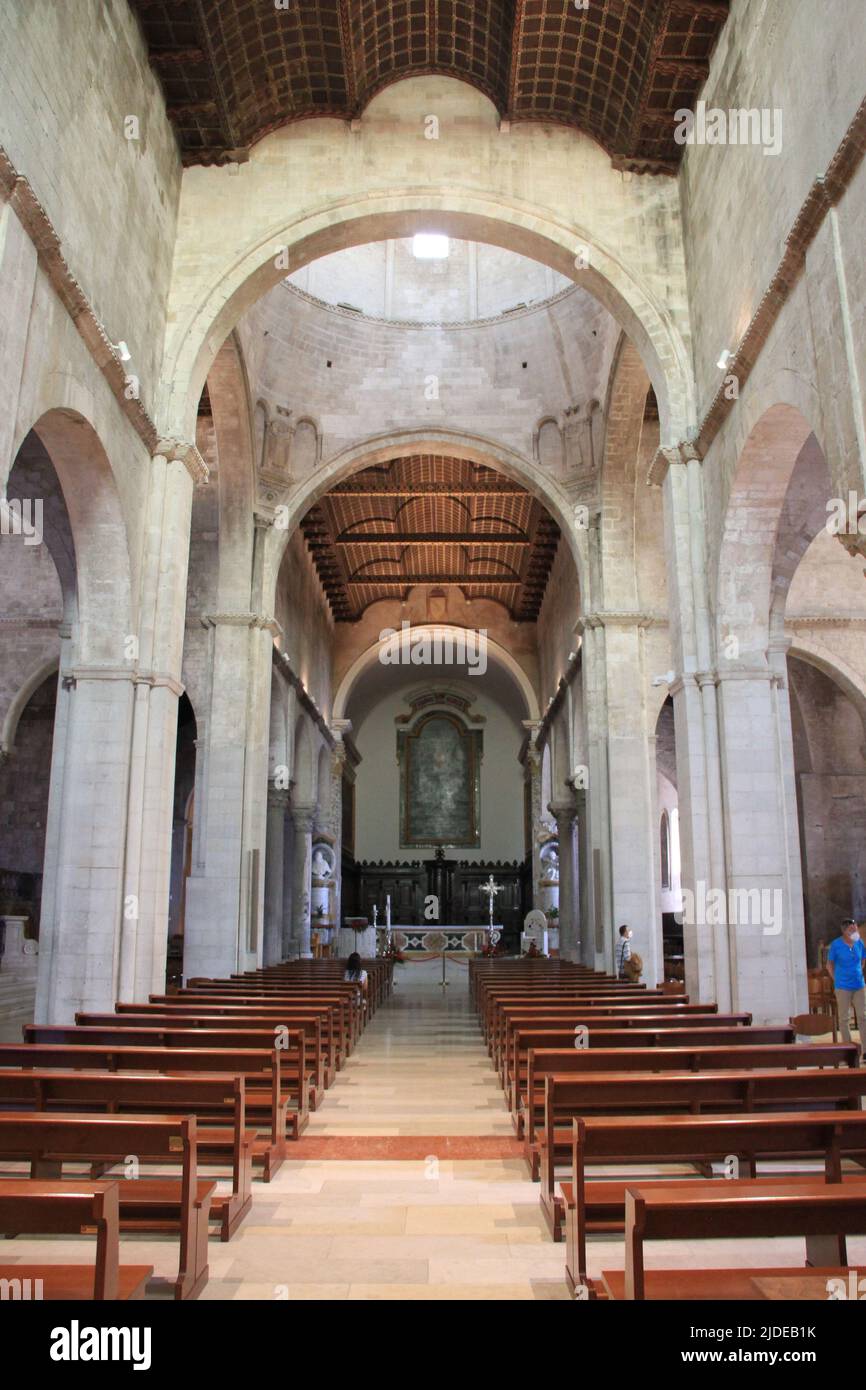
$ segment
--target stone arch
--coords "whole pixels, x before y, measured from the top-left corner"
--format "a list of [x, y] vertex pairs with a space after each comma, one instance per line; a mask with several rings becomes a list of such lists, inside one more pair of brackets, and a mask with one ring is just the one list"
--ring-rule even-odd
[[60, 407], [48, 410], [32, 425], [32, 432], [42, 444], [60, 485], [74, 547], [75, 608], [77, 619], [75, 643], [76, 661], [95, 665], [122, 666], [124, 661], [123, 637], [134, 632], [133, 617], [131, 561], [127, 529], [117, 485], [106, 451], [93, 425], [79, 412]]
[[522, 485], [545, 506], [561, 529], [576, 569], [581, 596], [584, 592], [583, 579], [585, 567], [580, 534], [574, 528], [572, 507], [560, 482], [541, 474], [533, 464], [517, 452], [485, 438], [443, 428], [397, 431], [371, 438], [342, 451], [318, 467], [314, 475], [301, 482], [286, 507], [275, 535], [269, 561], [271, 579], [275, 583], [286, 545], [302, 519], [318, 499], [338, 483], [361, 470], [406, 454], [447, 453], [453, 457], [492, 467]]
[[[695, 414], [693, 382], [688, 351], [669, 314], [610, 246], [584, 228], [555, 221], [549, 211], [529, 204], [451, 187], [429, 191], [398, 189], [370, 197], [344, 199], [298, 216], [294, 221], [253, 236], [239, 252], [233, 247], [198, 300], [181, 316], [168, 341], [163, 379], [171, 385], [161, 411], [164, 433], [192, 439], [196, 405], [218, 344], [223, 342], [248, 308], [284, 277], [325, 254], [374, 241], [406, 237], [425, 229], [433, 215], [441, 231], [457, 239], [484, 242], [526, 255], [585, 286], [613, 315], [636, 345], [646, 365], [658, 400], [663, 442], [673, 444], [686, 436]], [[581, 256], [583, 268], [575, 270], [575, 256]]]
[[765, 411], [751, 430], [738, 459], [728, 499], [718, 563], [715, 614], [717, 643], [722, 654], [745, 666], [764, 667], [770, 641], [779, 535], [788, 490], [802, 451], [820, 449], [808, 420], [796, 406], [778, 402]]
[[851, 702], [858, 711], [866, 734], [866, 680], [841, 654], [823, 649], [805, 633], [800, 632], [788, 649], [788, 656], [813, 666], [830, 679]]
[[0, 733], [0, 756], [7, 755], [13, 751], [15, 744], [15, 739], [22, 714], [33, 694], [59, 667], [59, 657], [55, 655], [39, 663], [25, 679], [12, 701], [6, 713]]
[[[488, 659], [495, 662], [508, 673], [518, 688], [525, 704], [527, 719], [538, 720], [540, 716], [537, 697], [529, 678], [522, 668], [506, 649], [488, 636], [487, 641]], [[336, 721], [345, 718], [353, 690], [362, 675], [379, 660], [381, 645], [376, 641], [358, 656], [344, 676], [334, 696], [333, 717]], [[456, 637], [463, 631], [448, 624], [418, 624], [409, 629], [409, 641], [417, 634], [427, 633], [444, 637]]]
[[604, 416], [606, 423], [601, 470], [601, 536], [603, 553], [606, 561], [604, 579], [604, 604], [610, 607], [636, 607], [638, 603], [635, 536], [635, 493], [638, 459], [644, 425], [645, 405], [650, 382], [646, 368], [634, 343], [623, 334], [619, 341], [610, 374]]
[[220, 611], [244, 611], [250, 605], [250, 585], [253, 568], [254, 529], [254, 509], [256, 492], [255, 423], [246, 371], [240, 346], [236, 336], [232, 334], [221, 346], [212, 363], [207, 379], [218, 456], [219, 528], [217, 606]]

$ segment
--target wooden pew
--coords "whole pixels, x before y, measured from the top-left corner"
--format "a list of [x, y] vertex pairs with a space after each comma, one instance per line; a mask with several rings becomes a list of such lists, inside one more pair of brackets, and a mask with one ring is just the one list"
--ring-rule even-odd
[[[320, 984], [347, 983], [344, 978], [347, 960], [339, 958], [330, 958], [319, 961], [289, 961], [231, 978], [261, 979], [267, 982], [273, 981], [304, 982], [316, 985]], [[393, 973], [393, 962], [382, 958], [362, 959], [362, 968], [368, 973], [368, 992], [369, 1016], [373, 1015], [391, 992]]]
[[[173, 995], [151, 995], [147, 1004], [119, 1003], [115, 1005], [115, 1014], [121, 1018], [127, 1015], [170, 1015], [179, 1021], [188, 1016], [205, 1015], [219, 1020], [244, 1019], [247, 1015], [279, 1017], [290, 1011], [292, 1004], [260, 996], [249, 998], [243, 996], [210, 994], [206, 993], [199, 995], [186, 992]], [[337, 1071], [341, 1070], [349, 1053], [353, 1033], [351, 1000], [343, 997], [323, 1001], [307, 999], [299, 1007], [306, 1008], [313, 1004], [324, 1004], [329, 1011], [328, 1026], [324, 1031], [324, 1042], [330, 1053], [328, 1072], [325, 1078], [325, 1085], [330, 1087]]]
[[581, 1075], [589, 1071], [678, 1071], [768, 1069], [811, 1067], [858, 1067], [857, 1044], [836, 1043], [761, 1045], [746, 1047], [673, 1047], [627, 1050], [574, 1048], [570, 1032], [515, 1030], [513, 1041], [514, 1052], [509, 1102], [518, 1137], [523, 1138], [528, 1160], [530, 1148], [535, 1142], [544, 1117], [544, 1088], [546, 1075], [572, 1073]]
[[665, 1115], [684, 1111], [689, 1114], [750, 1112], [768, 1110], [842, 1110], [860, 1112], [866, 1089], [866, 1071], [858, 1069], [809, 1069], [691, 1071], [682, 1073], [599, 1072], [580, 1075], [549, 1074], [545, 1080], [545, 1111], [542, 1132], [535, 1143], [538, 1170], [546, 1163], [546, 1187], [551, 1191], [551, 1173], [571, 1157], [573, 1118], [585, 1115]]
[[[256, 1029], [126, 1028], [119, 1024], [111, 1027], [89, 1028], [71, 1026], [23, 1025], [23, 1035], [27, 1044], [55, 1045], [59, 1046], [92, 1045], [110, 1047], [134, 1046], [143, 1049], [179, 1049], [197, 1048], [212, 1052], [224, 1048], [276, 1049], [280, 1054], [280, 1079], [283, 1095], [288, 1096], [290, 1104], [286, 1111], [286, 1134], [297, 1139], [309, 1123], [309, 1096], [310, 1076], [306, 1067], [307, 1047], [305, 1029], [280, 1030], [278, 1036], [273, 1028]], [[224, 1070], [216, 1062], [210, 1070]]]
[[[310, 1006], [320, 1002], [319, 991], [315, 990], [305, 993], [294, 987], [273, 984], [267, 985], [251, 981], [245, 984], [240, 981], [216, 981], [211, 984], [199, 981], [195, 986], [180, 990], [173, 998], [177, 1002], [205, 1003], [210, 998], [227, 1003], [257, 1003], [261, 1004]], [[349, 1013], [348, 1030], [341, 1042], [341, 1048], [346, 1055], [351, 1055], [360, 1037], [365, 1022], [360, 989], [356, 986], [347, 986], [347, 993], [337, 996], [344, 1004]]]
[[[157, 1048], [134, 1046], [69, 1046], [32, 1044], [0, 1044], [0, 1068], [47, 1069], [192, 1075], [217, 1073], [244, 1076], [246, 1084], [246, 1121], [258, 1131], [252, 1145], [253, 1164], [261, 1167], [264, 1181], [269, 1182], [282, 1165], [287, 1153], [287, 1121], [289, 1100], [282, 1090], [281, 1078], [282, 1052], [274, 1047], [258, 1049]], [[220, 1148], [220, 1139], [209, 1129], [207, 1133], [207, 1150], [215, 1153]], [[222, 1141], [223, 1153], [229, 1141]]]
[[[668, 1189], [646, 1189], [641, 1185], [632, 1186], [626, 1193], [625, 1216], [626, 1233], [623, 1296], [626, 1300], [646, 1299], [648, 1286], [659, 1296], [655, 1272], [646, 1273], [644, 1245], [649, 1240], [694, 1239], [710, 1235], [714, 1238], [742, 1238], [806, 1236], [807, 1264], [833, 1268], [832, 1253], [838, 1249], [842, 1274], [846, 1267], [845, 1236], [866, 1233], [866, 1181], [862, 1180], [828, 1185], [814, 1182], [775, 1183], [771, 1181], [758, 1185], [762, 1190], [732, 1190], [728, 1183], [696, 1190], [671, 1184]], [[616, 1283], [603, 1275], [609, 1295]], [[703, 1283], [712, 1282], [714, 1271], [705, 1271]], [[752, 1277], [762, 1272], [753, 1270]]]
[[13, 1262], [0, 1265], [0, 1281], [18, 1281], [32, 1292], [38, 1287], [40, 1299], [71, 1301], [121, 1301], [141, 1299], [154, 1270], [152, 1265], [121, 1265], [119, 1258], [119, 1183], [63, 1182], [0, 1178], [0, 1232], [7, 1237], [50, 1234], [79, 1236], [92, 1231], [96, 1237], [94, 1265]]
[[32, 1178], [57, 1178], [64, 1163], [119, 1164], [132, 1155], [140, 1162], [170, 1158], [181, 1168], [180, 1180], [139, 1178], [118, 1184], [121, 1230], [179, 1231], [178, 1275], [170, 1284], [176, 1299], [196, 1298], [208, 1280], [208, 1211], [215, 1184], [197, 1179], [197, 1123], [194, 1117], [165, 1116], [116, 1116], [4, 1111], [0, 1116], [0, 1161], [25, 1160], [30, 1164]]
[[570, 989], [551, 993], [547, 991], [535, 994], [510, 992], [492, 994], [484, 1000], [481, 1016], [481, 1027], [488, 1050], [492, 1055], [494, 1042], [499, 1028], [499, 1016], [503, 1008], [518, 1006], [530, 1012], [543, 1010], [545, 1006], [560, 1007], [574, 1005], [585, 1009], [596, 1008], [623, 1009], [630, 1012], [647, 1012], [656, 1007], [680, 1013], [685, 1006], [677, 1000], [672, 1004], [669, 998], [659, 994], [650, 995], [646, 993], [625, 995], [618, 991]]
[[[316, 1110], [326, 1088], [332, 1083], [335, 1070], [335, 1040], [333, 1036], [333, 1020], [325, 1017], [324, 1011], [291, 1008], [270, 1010], [263, 1012], [244, 1011], [234, 1015], [211, 1014], [202, 1007], [201, 1011], [179, 1012], [169, 1009], [164, 1011], [109, 1013], [80, 1013], [75, 1015], [75, 1026], [86, 1028], [121, 1028], [133, 1031], [159, 1029], [175, 1030], [244, 1031], [259, 1029], [275, 1034], [280, 1027], [304, 1032], [306, 1043], [306, 1067], [310, 1070], [309, 1109]], [[311, 1022], [327, 1026], [327, 1035], [323, 1035], [319, 1027], [310, 1028]]]
[[666, 1005], [654, 1000], [645, 1006], [616, 1004], [609, 1006], [596, 1003], [586, 1006], [574, 1001], [563, 1001], [556, 1004], [540, 1005], [508, 1002], [497, 1007], [492, 1026], [490, 1051], [495, 1068], [503, 1074], [507, 1063], [510, 1031], [516, 1026], [529, 1024], [537, 1028], [562, 1028], [570, 1024], [572, 1033], [579, 1024], [588, 1027], [639, 1027], [642, 1023], [649, 1028], [665, 1025], [673, 1027], [735, 1027], [752, 1025], [751, 1015], [743, 1013], [723, 1014], [695, 1011], [689, 1006]]
[[199, 1125], [197, 1150], [199, 1165], [210, 1156], [217, 1156], [224, 1165], [227, 1149], [232, 1173], [232, 1191], [228, 1194], [212, 1194], [208, 1219], [217, 1225], [223, 1242], [230, 1239], [251, 1208], [252, 1147], [256, 1132], [246, 1130], [246, 1085], [244, 1076], [215, 1074], [155, 1076], [130, 1075], [104, 1071], [16, 1070], [0, 1067], [0, 1107], [20, 1111], [106, 1112], [112, 1114], [189, 1114], [208, 1123]]
[[[824, 1163], [824, 1177], [829, 1183], [842, 1181], [842, 1159], [866, 1155], [866, 1113], [817, 1111], [788, 1114], [745, 1114], [721, 1116], [675, 1116], [583, 1118], [573, 1120], [571, 1182], [560, 1184], [566, 1231], [566, 1277], [571, 1288], [586, 1278], [586, 1237], [588, 1229], [622, 1230], [626, 1190], [636, 1182], [624, 1178], [588, 1180], [587, 1168], [594, 1164], [694, 1163], [702, 1165], [736, 1156], [740, 1164], [741, 1178], [696, 1178], [687, 1180], [703, 1186], [755, 1179], [758, 1160], [813, 1158]], [[681, 1178], [637, 1179], [642, 1187], [664, 1186], [685, 1181]], [[544, 1214], [551, 1220], [553, 1210], [549, 1202]]]
[[687, 1012], [708, 1013], [718, 1012], [715, 1005], [694, 1005], [689, 1001], [646, 991], [626, 993], [614, 988], [605, 989], [568, 986], [541, 990], [529, 990], [513, 989], [492, 991], [485, 995], [481, 1014], [482, 1028], [486, 1041], [495, 1033], [500, 1012], [505, 1008], [518, 1006], [527, 1011], [561, 1007], [577, 1004], [585, 1008], [650, 1012], [657, 1008], [675, 1014]]
[[577, 1046], [576, 1035], [578, 1029], [589, 1031], [600, 1029], [680, 1029], [697, 1030], [751, 1027], [751, 1014], [694, 1014], [682, 1015], [660, 1011], [653, 1013], [611, 1012], [575, 1009], [566, 1009], [540, 1013], [516, 1009], [503, 1011], [494, 1062], [498, 1069], [501, 1083], [507, 1094], [512, 1090], [515, 1056], [513, 1039], [516, 1032], [529, 1026], [538, 1033], [546, 1031], [560, 1035], [546, 1044], [552, 1047], [564, 1046], [563, 1035], [570, 1035], [571, 1046]]

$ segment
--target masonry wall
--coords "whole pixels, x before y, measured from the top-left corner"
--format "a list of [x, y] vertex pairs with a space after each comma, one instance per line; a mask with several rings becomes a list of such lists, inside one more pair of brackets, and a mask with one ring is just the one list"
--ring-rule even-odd
[[[160, 367], [167, 295], [172, 268], [181, 168], [174, 134], [167, 120], [161, 90], [147, 63], [146, 49], [133, 14], [125, 0], [26, 0], [0, 0], [0, 84], [6, 91], [0, 107], [0, 142], [19, 172], [27, 177], [62, 238], [62, 251], [113, 342], [126, 341], [133, 357], [128, 369], [140, 376], [142, 401], [152, 410]], [[129, 115], [139, 118], [140, 140], [125, 139], [124, 120]]]
[[279, 574], [274, 615], [284, 631], [278, 645], [289, 657], [293, 670], [300, 678], [326, 720], [330, 718], [332, 697], [331, 670], [334, 623], [302, 534], [297, 531], [290, 541]]
[[[863, 96], [863, 8], [861, 0], [838, 0], [819, 6], [787, 0], [735, 0], [713, 55], [709, 77], [701, 93], [709, 108], [779, 108], [782, 112], [782, 152], [774, 157], [753, 146], [697, 145], [685, 148], [680, 183], [699, 416], [703, 414], [722, 381], [716, 362], [722, 349], [736, 347], [770, 282], [784, 251], [784, 241], [815, 178], [824, 172]], [[851, 270], [862, 286], [862, 264], [858, 267], [856, 209], [840, 208]]]
[[[417, 328], [374, 321], [312, 303], [280, 284], [248, 312], [238, 329], [256, 398], [291, 411], [295, 419], [312, 416], [322, 438], [322, 457], [327, 460], [354, 443], [402, 429], [441, 426], [496, 440], [534, 460], [536, 428], [545, 417], [561, 418], [563, 411], [603, 397], [605, 377], [619, 331], [613, 319], [592, 296], [578, 288], [554, 303], [487, 324]], [[538, 471], [561, 482], [565, 475], [564, 459]]]

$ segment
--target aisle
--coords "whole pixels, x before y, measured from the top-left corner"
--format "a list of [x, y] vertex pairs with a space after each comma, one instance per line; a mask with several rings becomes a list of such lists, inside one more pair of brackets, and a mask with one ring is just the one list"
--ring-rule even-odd
[[327, 1094], [298, 1148], [300, 1157], [285, 1164], [271, 1186], [256, 1185], [253, 1211], [230, 1245], [211, 1245], [211, 1280], [203, 1298], [376, 1299], [565, 1299], [563, 1246], [553, 1246], [543, 1229], [536, 1186], [530, 1183], [469, 1003], [465, 969], [449, 965], [450, 988], [442, 991], [440, 963], [397, 966], [397, 990], [364, 1034], [358, 1049]]

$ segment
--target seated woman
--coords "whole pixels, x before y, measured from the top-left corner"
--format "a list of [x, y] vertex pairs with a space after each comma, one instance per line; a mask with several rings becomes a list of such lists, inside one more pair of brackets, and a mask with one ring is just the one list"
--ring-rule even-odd
[[353, 952], [348, 958], [344, 977], [345, 981], [354, 982], [360, 985], [363, 995], [366, 996], [368, 985], [368, 974], [362, 967], [362, 962], [359, 953]]

